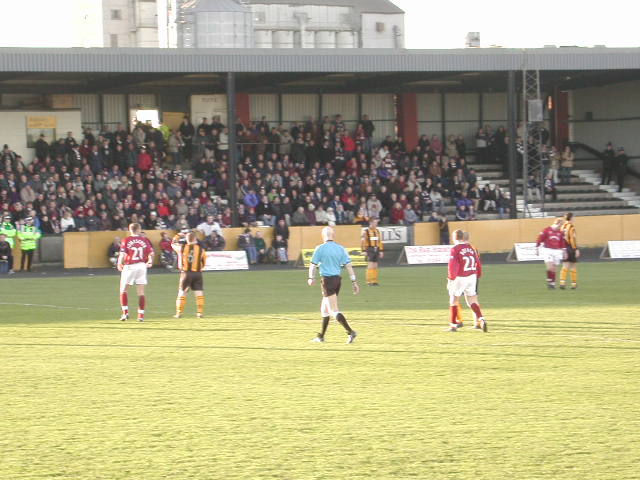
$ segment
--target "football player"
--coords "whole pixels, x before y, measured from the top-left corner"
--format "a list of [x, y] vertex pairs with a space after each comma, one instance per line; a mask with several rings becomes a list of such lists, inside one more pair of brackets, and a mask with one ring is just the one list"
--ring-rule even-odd
[[145, 305], [145, 286], [147, 283], [147, 269], [152, 266], [153, 262], [154, 250], [148, 238], [142, 234], [141, 227], [139, 223], [133, 223], [129, 225], [129, 235], [122, 240], [117, 265], [117, 269], [121, 272], [120, 289], [120, 298], [122, 313], [120, 320], [125, 322], [129, 317], [127, 286], [136, 284], [138, 298], [138, 321], [144, 321]]
[[543, 246], [543, 253], [547, 274], [547, 285], [549, 289], [555, 289], [556, 273], [557, 267], [562, 263], [566, 256], [566, 244], [561, 227], [563, 222], [562, 218], [556, 218], [551, 226], [547, 227], [539, 234], [536, 245], [536, 253], [540, 254], [540, 246]]
[[460, 325], [457, 319], [458, 306], [460, 297], [464, 294], [467, 303], [473, 311], [476, 318], [476, 323], [484, 332], [488, 332], [488, 324], [481, 311], [477, 295], [477, 282], [482, 273], [482, 266], [476, 249], [471, 246], [465, 238], [465, 232], [458, 229], [453, 232], [454, 245], [451, 250], [448, 268], [448, 278], [447, 287], [449, 295], [450, 315], [449, 327], [447, 331], [456, 332]]
[[562, 230], [566, 245], [566, 257], [561, 271], [559, 289], [565, 289], [567, 273], [569, 270], [571, 274], [571, 289], [577, 289], [577, 272], [576, 265], [577, 261], [580, 256], [580, 251], [577, 246], [576, 233], [575, 227], [573, 223], [573, 214], [569, 212], [564, 215], [565, 222], [562, 227]]

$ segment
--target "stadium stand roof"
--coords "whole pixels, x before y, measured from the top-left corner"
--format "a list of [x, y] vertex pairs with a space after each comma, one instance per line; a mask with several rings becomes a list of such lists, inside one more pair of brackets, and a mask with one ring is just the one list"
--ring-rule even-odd
[[94, 48], [50, 49], [0, 48], [0, 93], [24, 93], [165, 92], [167, 88], [175, 92], [204, 93], [224, 90], [226, 72], [237, 72], [238, 91], [251, 92], [345, 92], [500, 91], [506, 89], [506, 71], [540, 70], [543, 85], [567, 89], [610, 84], [640, 78], [640, 48], [615, 49], [599, 48], [488, 49], [421, 50], [365, 49], [287, 49], [275, 50], [245, 49], [216, 49]]

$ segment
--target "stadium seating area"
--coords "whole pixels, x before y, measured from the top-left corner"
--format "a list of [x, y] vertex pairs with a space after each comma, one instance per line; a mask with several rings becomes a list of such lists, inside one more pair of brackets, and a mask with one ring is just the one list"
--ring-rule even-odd
[[[339, 115], [319, 121], [274, 128], [265, 121], [236, 126], [240, 153], [238, 180], [239, 217], [242, 225], [275, 224], [280, 217], [292, 225], [361, 224], [371, 217], [380, 217], [384, 223], [410, 225], [416, 222], [435, 220], [441, 215], [460, 220], [491, 219], [509, 217], [508, 180], [499, 159], [502, 154], [490, 135], [480, 163], [468, 150], [461, 136], [450, 136], [444, 143], [436, 136], [422, 136], [416, 149], [408, 150], [401, 138], [390, 138], [373, 145], [375, 125], [365, 117], [354, 131], [348, 131]], [[211, 215], [223, 226], [230, 226], [227, 127], [215, 121], [194, 127], [186, 119], [177, 132], [140, 124], [131, 132], [105, 129], [96, 135], [88, 128], [81, 139], [65, 138], [49, 146], [42, 138], [36, 144], [36, 160], [28, 165], [7, 144], [0, 154], [0, 212], [18, 225], [30, 214], [45, 235], [69, 231], [118, 230], [135, 220], [148, 229], [194, 228]], [[568, 209], [583, 214], [625, 213], [638, 210], [632, 194], [606, 186], [599, 186], [593, 173], [574, 169], [568, 184], [554, 185], [556, 198], [548, 194], [544, 205], [533, 203], [531, 215], [555, 215]], [[520, 179], [518, 193], [523, 193]]]

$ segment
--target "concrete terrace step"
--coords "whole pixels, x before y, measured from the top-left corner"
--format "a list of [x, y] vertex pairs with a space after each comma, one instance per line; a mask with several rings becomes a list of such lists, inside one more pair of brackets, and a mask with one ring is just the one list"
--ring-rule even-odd
[[[585, 181], [577, 177], [571, 177], [569, 185], [559, 185], [558, 188], [561, 187], [583, 186], [589, 188], [593, 186], [593, 184]], [[489, 182], [484, 183], [493, 183], [501, 187], [509, 184], [509, 178], [499, 178], [497, 179], [493, 179]], [[518, 179], [517, 182], [518, 185], [522, 185], [522, 179]]]
[[467, 164], [469, 168], [473, 168], [477, 172], [483, 172], [489, 170], [501, 171], [502, 172], [504, 171], [502, 166], [501, 164], [493, 163], [489, 164], [475, 163], [467, 163]]
[[[636, 214], [640, 213], [640, 209], [631, 207], [628, 207], [624, 209], [597, 209], [593, 210], [585, 209], [586, 210], [574, 209], [572, 210], [576, 215], [581, 216], [609, 215], [617, 215]], [[559, 216], [567, 212], [565, 210], [555, 209], [557, 210], [546, 210], [545, 213], [549, 216]]]
[[494, 178], [498, 179], [504, 177], [504, 172], [500, 171], [483, 171], [477, 173], [478, 179], [481, 180], [494, 179]]
[[[617, 200], [603, 201], [568, 201], [545, 202], [544, 206], [544, 210], [547, 211], [555, 209], [589, 209], [612, 208], [624, 208], [628, 206], [624, 201]], [[542, 203], [532, 203], [531, 206], [538, 208], [542, 208]]]
[[587, 192], [583, 193], [569, 192], [558, 192], [559, 201], [572, 201], [576, 200], [581, 201], [605, 201], [615, 199], [615, 196], [607, 192]]

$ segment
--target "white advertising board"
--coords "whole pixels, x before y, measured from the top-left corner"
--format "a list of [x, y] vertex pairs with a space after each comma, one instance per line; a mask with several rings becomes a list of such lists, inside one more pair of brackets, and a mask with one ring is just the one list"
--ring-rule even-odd
[[408, 228], [405, 226], [388, 226], [384, 227], [378, 227], [381, 233], [383, 244], [404, 244], [408, 243]]
[[248, 270], [249, 268], [246, 252], [244, 251], [212, 251], [210, 252], [206, 252], [206, 262], [203, 271], [239, 270]]
[[448, 263], [452, 246], [450, 245], [433, 245], [429, 246], [405, 246], [404, 249], [408, 264], [437, 264]]
[[226, 95], [220, 94], [214, 95], [191, 95], [191, 120], [194, 126], [198, 125], [202, 122], [202, 118], [206, 117], [210, 125], [212, 117], [216, 116], [220, 116], [220, 120], [223, 124], [227, 124], [227, 106]]
[[518, 261], [544, 261], [544, 247], [536, 248], [536, 243], [516, 243], [514, 245], [515, 259]]
[[613, 259], [636, 258], [640, 258], [640, 241], [609, 241], [608, 243], [609, 257]]

